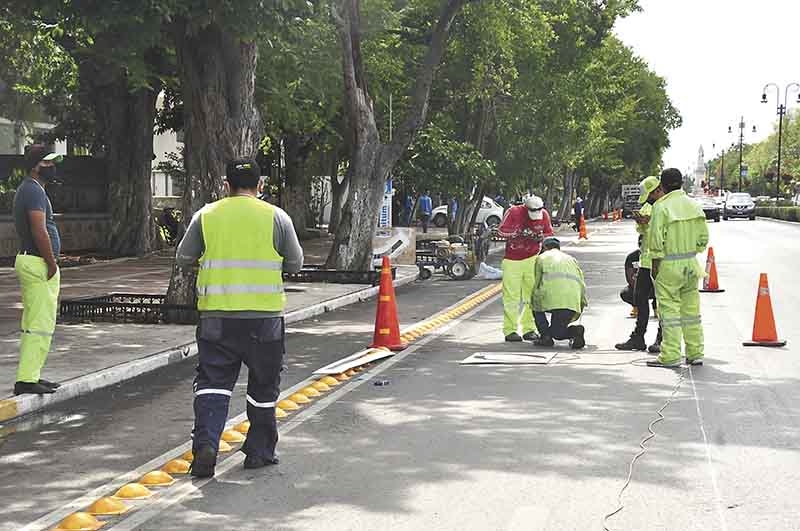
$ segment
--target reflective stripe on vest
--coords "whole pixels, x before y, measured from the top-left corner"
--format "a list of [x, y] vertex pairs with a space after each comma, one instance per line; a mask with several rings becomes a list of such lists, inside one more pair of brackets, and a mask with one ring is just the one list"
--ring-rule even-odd
[[690, 253], [674, 254], [667, 255], [662, 259], [665, 261], [674, 261], [694, 258], [698, 254], [695, 252], [688, 252]]
[[200, 211], [200, 217], [205, 251], [201, 258], [197, 281], [198, 309], [202, 311], [248, 311], [281, 312], [285, 305], [285, 296], [283, 292], [282, 268], [283, 260], [274, 247], [273, 237], [275, 207], [252, 197], [238, 196], [226, 198], [206, 206]]

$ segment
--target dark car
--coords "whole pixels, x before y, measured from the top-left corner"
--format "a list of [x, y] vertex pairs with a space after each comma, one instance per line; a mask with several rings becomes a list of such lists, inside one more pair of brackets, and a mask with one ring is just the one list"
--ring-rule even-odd
[[696, 199], [703, 210], [707, 220], [713, 220], [716, 222], [720, 222], [720, 207], [712, 197], [700, 197]]
[[728, 195], [724, 204], [722, 216], [724, 220], [731, 218], [747, 218], [751, 220], [755, 220], [755, 203], [749, 193], [732, 193]]

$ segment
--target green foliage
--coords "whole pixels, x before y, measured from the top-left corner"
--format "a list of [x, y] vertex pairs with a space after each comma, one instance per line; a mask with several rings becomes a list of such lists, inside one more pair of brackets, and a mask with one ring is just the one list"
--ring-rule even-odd
[[756, 209], [756, 215], [759, 216], [795, 222], [800, 222], [800, 207], [792, 206], [786, 206], [782, 207], [778, 206], [758, 206]]

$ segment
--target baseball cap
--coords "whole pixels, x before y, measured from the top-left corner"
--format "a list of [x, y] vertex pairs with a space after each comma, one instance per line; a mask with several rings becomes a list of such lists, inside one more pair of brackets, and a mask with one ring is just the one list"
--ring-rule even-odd
[[226, 179], [234, 188], [254, 188], [257, 186], [261, 176], [261, 171], [259, 165], [252, 159], [241, 158], [243, 159], [235, 159], [229, 162], [226, 166]]
[[528, 211], [529, 218], [532, 220], [539, 220], [543, 219], [543, 215], [542, 210], [544, 206], [543, 200], [539, 197], [535, 195], [531, 195], [525, 199], [524, 204]]
[[661, 182], [659, 178], [654, 176], [650, 176], [641, 181], [639, 186], [640, 190], [639, 203], [641, 204], [645, 204], [650, 194], [660, 186]]
[[26, 147], [25, 154], [24, 156], [29, 168], [34, 168], [40, 161], [51, 161], [55, 163], [59, 163], [63, 161], [63, 156], [55, 153], [49, 148], [43, 144], [34, 144]]

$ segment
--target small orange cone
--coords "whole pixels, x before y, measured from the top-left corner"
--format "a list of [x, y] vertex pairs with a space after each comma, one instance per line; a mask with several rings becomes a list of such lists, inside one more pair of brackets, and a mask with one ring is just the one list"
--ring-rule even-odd
[[400, 339], [398, 314], [389, 258], [384, 255], [382, 264], [380, 284], [373, 343], [370, 348], [386, 347], [393, 351], [401, 351], [409, 345]]
[[579, 239], [584, 239], [584, 240], [588, 239], [587, 234], [586, 226], [586, 222], [584, 216], [579, 217]]
[[703, 281], [703, 287], [698, 291], [706, 293], [713, 293], [724, 292], [725, 290], [719, 288], [717, 272], [713, 247], [709, 247], [707, 253], [706, 272], [706, 276]]
[[767, 273], [761, 273], [760, 278], [756, 304], [752, 341], [747, 342], [743, 342], [743, 346], [754, 346], [781, 347], [786, 345], [786, 341], [779, 340], [777, 334], [772, 307], [767, 277]]

